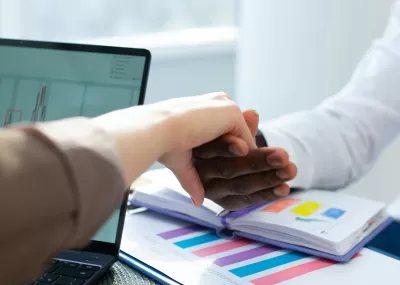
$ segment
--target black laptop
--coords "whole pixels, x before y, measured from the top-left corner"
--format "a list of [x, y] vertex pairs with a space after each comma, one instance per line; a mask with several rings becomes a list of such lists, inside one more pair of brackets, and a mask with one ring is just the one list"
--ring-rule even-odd
[[[97, 46], [89, 45], [0, 39], [0, 61], [2, 65], [0, 69], [0, 121], [4, 127], [26, 122], [41, 122], [76, 116], [91, 117], [122, 108], [143, 104], [148, 76], [150, 61], [150, 52], [142, 49]], [[118, 257], [126, 209], [126, 198], [125, 200], [93, 238], [88, 246], [80, 250], [72, 250], [61, 254], [49, 264], [42, 276], [36, 280], [25, 284], [46, 285], [50, 284], [69, 285], [94, 284], [105, 273]]]

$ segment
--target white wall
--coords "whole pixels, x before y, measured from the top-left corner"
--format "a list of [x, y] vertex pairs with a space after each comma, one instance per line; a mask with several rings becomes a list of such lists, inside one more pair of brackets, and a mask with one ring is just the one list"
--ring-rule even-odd
[[[301, 109], [311, 108], [328, 96], [335, 94], [347, 81], [355, 66], [374, 38], [380, 35], [385, 25], [390, 8], [391, 0], [273, 0], [242, 0], [240, 10], [240, 42], [237, 55], [237, 98], [242, 107], [258, 109], [262, 120], [266, 120]], [[397, 174], [397, 161], [394, 157], [400, 158], [400, 144], [396, 143], [382, 158], [373, 171], [357, 184], [350, 187], [347, 191], [375, 198], [379, 198], [388, 201], [398, 193], [399, 187], [395, 178]]]
[[150, 103], [175, 97], [188, 96], [217, 91], [224, 91], [233, 96], [235, 86], [234, 81], [235, 74], [236, 34], [236, 29], [232, 27], [213, 27], [209, 28], [188, 29], [133, 36], [122, 36], [88, 39], [83, 39], [82, 43], [143, 48], [149, 49], [152, 55], [149, 80], [145, 103]]
[[147, 90], [145, 103], [150, 103], [175, 97], [197, 95], [210, 92], [219, 91], [224, 91], [233, 96], [234, 92], [234, 84], [235, 68], [234, 53], [228, 53], [221, 54], [208, 54], [204, 55], [200, 54], [189, 57], [160, 60], [154, 59], [150, 69], [150, 75]]

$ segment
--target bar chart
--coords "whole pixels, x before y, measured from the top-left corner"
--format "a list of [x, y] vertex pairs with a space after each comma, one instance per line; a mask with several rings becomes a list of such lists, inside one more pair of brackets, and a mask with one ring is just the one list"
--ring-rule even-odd
[[159, 233], [158, 236], [167, 241], [170, 241], [173, 245], [194, 255], [201, 258], [213, 258], [213, 264], [225, 269], [239, 278], [244, 278], [252, 284], [259, 285], [277, 284], [303, 275], [329, 267], [334, 266], [335, 262], [314, 258], [301, 253], [287, 251], [274, 247], [257, 243], [247, 239], [226, 240], [211, 232], [203, 232], [206, 230], [200, 226], [189, 225], [189, 226], [177, 228], [169, 231]]

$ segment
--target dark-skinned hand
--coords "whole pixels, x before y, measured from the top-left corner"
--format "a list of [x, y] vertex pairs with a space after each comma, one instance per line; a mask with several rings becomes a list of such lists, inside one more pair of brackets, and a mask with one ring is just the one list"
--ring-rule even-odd
[[[290, 190], [287, 182], [293, 179], [297, 173], [297, 169], [294, 163], [289, 161], [288, 153], [282, 148], [267, 147], [255, 149], [249, 151], [247, 147], [240, 143], [234, 144], [234, 138], [225, 136], [212, 141], [193, 150], [194, 163], [200, 178], [204, 186], [206, 198], [210, 199], [226, 209], [232, 211], [239, 210], [254, 205], [272, 201], [285, 196], [289, 194]], [[259, 118], [258, 114], [254, 111], [247, 111], [243, 113], [247, 124], [254, 138], [258, 128]]]

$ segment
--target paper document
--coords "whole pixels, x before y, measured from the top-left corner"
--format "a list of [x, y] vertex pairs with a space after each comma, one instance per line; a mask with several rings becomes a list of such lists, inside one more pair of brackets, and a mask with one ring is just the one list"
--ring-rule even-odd
[[367, 249], [362, 250], [359, 254], [348, 263], [340, 264], [313, 257], [300, 253], [283, 250], [245, 239], [233, 240], [227, 240], [220, 237], [210, 230], [151, 212], [148, 211], [128, 216], [126, 218], [121, 250], [160, 271], [183, 284], [220, 284], [224, 285], [233, 284], [263, 285], [274, 284], [295, 284], [299, 285], [320, 284], [328, 285], [349, 284], [399, 284], [400, 274], [400, 261], [388, 257]]

